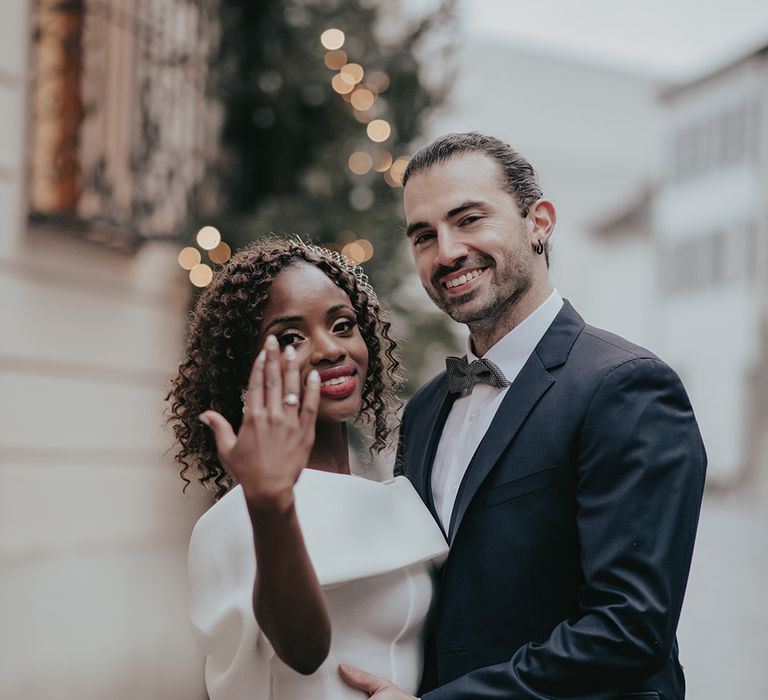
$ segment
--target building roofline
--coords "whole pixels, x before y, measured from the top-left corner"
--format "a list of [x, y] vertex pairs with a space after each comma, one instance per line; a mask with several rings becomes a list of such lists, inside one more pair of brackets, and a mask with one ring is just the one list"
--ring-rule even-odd
[[768, 58], [768, 43], [764, 43], [758, 47], [751, 50], [747, 53], [730, 60], [718, 67], [703, 74], [692, 80], [665, 88], [660, 91], [659, 96], [662, 101], [673, 99], [686, 92], [714, 79], [718, 78], [729, 72], [754, 59], [763, 59]]

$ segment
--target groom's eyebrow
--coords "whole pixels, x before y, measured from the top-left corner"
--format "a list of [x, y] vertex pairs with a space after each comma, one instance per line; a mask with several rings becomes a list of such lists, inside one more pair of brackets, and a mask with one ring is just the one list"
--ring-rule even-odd
[[486, 205], [480, 201], [467, 201], [455, 208], [450, 210], [447, 215], [448, 219], [452, 218], [465, 211], [469, 209], [480, 207], [484, 207]]
[[411, 236], [418, 230], [429, 227], [429, 224], [425, 222], [416, 222], [407, 226], [406, 231], [406, 236], [409, 237]]
[[[450, 219], [462, 213], [467, 210], [478, 207], [484, 207], [485, 203], [481, 201], [467, 201], [447, 212], [446, 218]], [[407, 226], [406, 236], [410, 237], [412, 235], [418, 230], [431, 227], [427, 222], [417, 222]]]

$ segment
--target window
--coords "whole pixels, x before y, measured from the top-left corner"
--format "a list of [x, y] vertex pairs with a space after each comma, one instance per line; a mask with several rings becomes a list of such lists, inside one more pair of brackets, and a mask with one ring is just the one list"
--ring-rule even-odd
[[72, 230], [118, 247], [131, 248], [147, 238], [180, 235], [194, 212], [194, 203], [212, 155], [213, 105], [208, 97], [209, 61], [216, 40], [215, 3], [210, 0], [35, 0], [33, 4], [33, 82], [31, 101], [29, 184], [29, 220]]

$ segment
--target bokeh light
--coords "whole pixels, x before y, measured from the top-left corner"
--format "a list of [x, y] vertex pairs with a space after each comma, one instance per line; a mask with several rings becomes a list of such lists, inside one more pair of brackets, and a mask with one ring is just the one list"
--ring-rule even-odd
[[387, 150], [377, 150], [374, 155], [373, 164], [373, 169], [378, 172], [386, 172], [391, 166], [393, 162], [392, 156]]
[[402, 178], [406, 168], [410, 159], [407, 155], [398, 157], [385, 174], [384, 178], [388, 185], [394, 188], [402, 187]]
[[196, 239], [199, 246], [205, 250], [211, 250], [217, 247], [221, 241], [221, 234], [214, 226], [204, 226], [198, 231]]
[[324, 60], [326, 66], [332, 70], [340, 70], [347, 62], [347, 54], [342, 50], [334, 50], [326, 53]]
[[198, 287], [205, 287], [210, 283], [213, 277], [213, 271], [207, 264], [201, 263], [192, 268], [189, 273], [189, 277], [192, 284]]
[[366, 87], [377, 93], [385, 92], [388, 88], [390, 83], [389, 77], [384, 73], [380, 71], [376, 71], [368, 74]]
[[190, 270], [201, 262], [201, 254], [195, 247], [185, 247], [179, 252], [177, 260], [179, 265], [186, 270]]
[[324, 48], [328, 50], [336, 50], [341, 48], [345, 41], [345, 37], [344, 32], [337, 28], [331, 28], [322, 32], [320, 39]]
[[370, 154], [364, 151], [356, 151], [349, 156], [348, 163], [349, 170], [358, 175], [363, 175], [369, 172], [373, 166], [373, 160]]
[[390, 125], [386, 120], [380, 119], [375, 119], [368, 124], [367, 129], [367, 134], [370, 139], [375, 142], [382, 142], [387, 140], [391, 133], [391, 129]]
[[372, 258], [374, 253], [374, 248], [372, 243], [366, 239], [360, 239], [356, 241], [358, 246], [363, 250], [364, 256], [361, 262], [366, 262]]
[[346, 244], [342, 249], [342, 254], [355, 264], [359, 264], [363, 262], [366, 256], [366, 251], [357, 241]]
[[363, 112], [354, 109], [353, 114], [354, 118], [359, 122], [363, 124], [367, 124], [374, 119], [374, 115], [371, 111]]
[[354, 89], [354, 85], [351, 84], [345, 81], [341, 75], [342, 74], [336, 74], [332, 79], [331, 83], [334, 90], [338, 93], [343, 95], [350, 92]]
[[364, 211], [370, 209], [373, 205], [375, 201], [375, 197], [372, 189], [366, 185], [360, 184], [353, 188], [349, 194], [349, 201], [351, 206], [357, 211]]
[[348, 63], [341, 68], [339, 73], [344, 81], [352, 85], [356, 85], [361, 82], [364, 76], [364, 70], [358, 63]]
[[222, 241], [213, 249], [208, 252], [208, 255], [211, 261], [217, 264], [223, 264], [227, 262], [231, 256], [231, 248], [227, 243]]
[[354, 91], [351, 96], [351, 103], [356, 110], [363, 111], [370, 109], [373, 105], [375, 100], [375, 96], [370, 90], [363, 88], [359, 88]]

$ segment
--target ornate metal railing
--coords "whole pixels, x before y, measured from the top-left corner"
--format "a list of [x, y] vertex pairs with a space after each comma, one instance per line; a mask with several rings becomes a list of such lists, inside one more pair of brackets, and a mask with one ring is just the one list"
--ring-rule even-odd
[[183, 236], [185, 227], [195, 215], [208, 163], [215, 154], [216, 105], [211, 100], [209, 61], [218, 41], [217, 0], [34, 0], [29, 176], [29, 220], [63, 228], [120, 247], [134, 247], [147, 238]]

